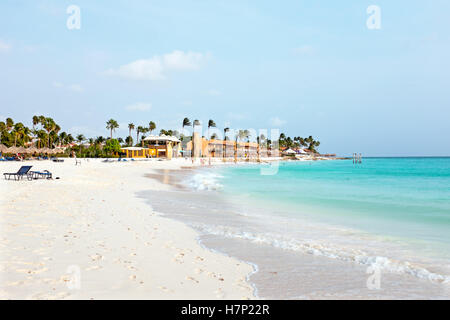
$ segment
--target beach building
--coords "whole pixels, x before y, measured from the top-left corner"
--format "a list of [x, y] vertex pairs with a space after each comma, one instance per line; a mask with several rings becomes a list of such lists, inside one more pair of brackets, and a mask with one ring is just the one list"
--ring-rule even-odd
[[178, 157], [180, 154], [180, 149], [181, 141], [177, 137], [164, 135], [156, 136], [151, 136], [144, 138], [144, 145], [148, 148], [150, 156], [158, 158], [163, 157], [170, 159], [174, 157]]
[[121, 148], [120, 156], [130, 158], [164, 158], [171, 159], [180, 155], [180, 140], [173, 136], [162, 135], [158, 136], [153, 136], [153, 135], [143, 139], [143, 147], [125, 147]]
[[148, 158], [149, 156], [148, 148], [136, 147], [122, 147], [119, 156], [127, 158]]
[[235, 158], [233, 157], [242, 158], [255, 159], [258, 157], [259, 147], [258, 143], [254, 142], [238, 142], [231, 140], [222, 140], [214, 139], [208, 140], [204, 137], [200, 137], [196, 132], [192, 141], [187, 142], [185, 153], [191, 155], [194, 148], [194, 157], [204, 157], [227, 158]]

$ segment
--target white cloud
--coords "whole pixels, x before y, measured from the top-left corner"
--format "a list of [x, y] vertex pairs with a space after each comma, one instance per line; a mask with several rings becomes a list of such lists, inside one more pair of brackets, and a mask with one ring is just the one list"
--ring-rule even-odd
[[208, 94], [212, 96], [218, 96], [222, 95], [222, 92], [220, 90], [214, 89], [212, 89], [208, 91]]
[[110, 69], [106, 71], [106, 75], [117, 76], [133, 80], [149, 80], [153, 81], [165, 79], [167, 77], [166, 72], [171, 70], [176, 71], [187, 71], [198, 70], [203, 62], [207, 60], [208, 54], [205, 54], [193, 52], [185, 52], [177, 50], [161, 56], [154, 56], [148, 59], [140, 59], [125, 65], [123, 65], [116, 69]]
[[53, 87], [58, 88], [65, 88], [71, 91], [80, 93], [83, 92], [84, 92], [84, 88], [80, 85], [78, 84], [64, 85], [63, 83], [56, 81], [55, 80], [52, 84]]
[[116, 75], [121, 77], [130, 79], [135, 80], [157, 80], [164, 79], [163, 70], [163, 66], [159, 58], [152, 58], [146, 59], [137, 60], [126, 65], [121, 66], [117, 69], [111, 69], [107, 71], [107, 75]]
[[315, 53], [315, 48], [313, 46], [309, 45], [303, 45], [305, 46], [298, 47], [293, 49], [294, 53], [299, 54], [311, 54]]
[[0, 41], [0, 52], [9, 52], [12, 47], [11, 45], [1, 40]]
[[201, 64], [205, 60], [205, 55], [200, 53], [192, 52], [190, 51], [185, 53], [179, 50], [176, 50], [171, 53], [164, 55], [162, 60], [165, 66], [170, 69], [177, 70], [195, 70], [199, 69]]
[[139, 102], [134, 104], [126, 106], [125, 109], [129, 111], [148, 111], [150, 110], [152, 106], [150, 103], [145, 103]]
[[284, 125], [285, 123], [286, 125], [286, 121], [281, 119], [278, 117], [274, 117], [270, 119], [270, 124], [275, 127], [279, 127]]
[[68, 89], [75, 92], [83, 92], [84, 90], [84, 89], [81, 85], [77, 84], [73, 84], [68, 86]]

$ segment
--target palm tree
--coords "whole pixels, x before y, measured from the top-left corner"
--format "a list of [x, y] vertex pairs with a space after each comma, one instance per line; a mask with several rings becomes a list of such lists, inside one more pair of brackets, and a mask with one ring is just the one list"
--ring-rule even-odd
[[208, 139], [210, 139], [210, 127], [216, 127], [216, 124], [211, 118], [208, 122]]
[[39, 116], [35, 116], [37, 115], [33, 116], [32, 120], [33, 128], [33, 133], [35, 136], [36, 138], [36, 127], [38, 123], [39, 125]]
[[129, 132], [129, 136], [131, 136], [131, 131], [135, 129], [135, 125], [133, 123], [129, 123], [128, 126]]
[[45, 130], [47, 132], [48, 144], [47, 144], [49, 148], [51, 148], [50, 141], [50, 133], [55, 129], [56, 125], [56, 124], [52, 118], [49, 117], [45, 118], [44, 116], [44, 121], [40, 123], [42, 123]]
[[235, 134], [234, 152], [235, 163], [236, 161], [237, 163], [237, 147], [238, 149], [237, 144], [238, 140], [240, 137], [242, 130], [239, 130], [238, 133]]
[[55, 124], [52, 131], [51, 139], [51, 143], [53, 146], [53, 142], [58, 138], [58, 134], [61, 129], [61, 127], [59, 125], [55, 123]]
[[107, 124], [106, 128], [110, 130], [110, 137], [112, 140], [112, 136], [114, 130], [115, 132], [115, 129], [119, 128], [119, 125], [116, 120], [112, 119], [111, 119], [105, 123]]
[[152, 133], [152, 131], [156, 129], [156, 125], [155, 122], [151, 121], [149, 123], [149, 130], [151, 135]]
[[105, 138], [101, 136], [98, 136], [95, 141], [96, 144], [101, 145], [105, 142]]
[[312, 151], [313, 152], [317, 152], [315, 148], [319, 146], [320, 146], [320, 141], [318, 141], [314, 140], [312, 136], [309, 136], [309, 137], [305, 139], [305, 141], [308, 145], [308, 150]]
[[59, 144], [61, 147], [61, 144], [66, 144], [67, 134], [66, 132], [61, 132], [59, 135]]
[[35, 127], [38, 123], [39, 124], [40, 121], [39, 116], [35, 116], [37, 115], [33, 116], [32, 121], [33, 125], [33, 129], [35, 129]]
[[84, 135], [82, 134], [78, 134], [76, 137], [76, 141], [81, 145], [84, 140], [86, 139]]
[[189, 119], [188, 118], [184, 118], [182, 126], [183, 130], [185, 126], [191, 126], [191, 123]]
[[[184, 127], [187, 126], [191, 126], [191, 124], [190, 120], [186, 117], [185, 119], [184, 117], [182, 124], [183, 133], [182, 142], [184, 139]], [[181, 152], [182, 150], [183, 152], [183, 144], [181, 144], [182, 148]]]
[[73, 142], [74, 140], [73, 136], [71, 136], [73, 135], [69, 133], [67, 136], [66, 140], [69, 144]]
[[14, 126], [12, 132], [14, 135], [14, 145], [16, 148], [17, 142], [17, 141], [24, 133], [24, 126], [21, 122], [14, 124]]
[[9, 131], [13, 128], [14, 122], [12, 118], [7, 118], [6, 121], [6, 125], [7, 131]]
[[140, 126], [138, 126], [136, 130], [137, 136], [136, 144], [140, 143], [139, 142], [139, 134], [143, 132], [144, 132], [145, 128], [144, 130], [144, 127]]
[[[149, 131], [149, 128], [143, 127], [141, 127], [141, 132], [145, 134], [146, 133]], [[142, 148], [144, 145], [144, 141], [145, 137], [144, 134], [141, 138], [141, 144]]]
[[85, 136], [82, 134], [78, 134], [76, 137], [77, 142], [79, 143], [79, 148], [80, 156], [81, 158], [81, 154], [83, 147], [82, 143], [85, 139]]
[[3, 137], [6, 132], [6, 123], [2, 121], [0, 123], [0, 144], [1, 142]]
[[226, 137], [227, 131], [228, 133], [230, 129], [231, 128], [227, 127], [223, 129], [224, 135], [223, 153], [223, 158], [225, 158], [226, 154], [226, 147], [227, 135]]
[[128, 136], [125, 140], [125, 141], [127, 145], [128, 146], [132, 146], [133, 144], [133, 140], [131, 136]]

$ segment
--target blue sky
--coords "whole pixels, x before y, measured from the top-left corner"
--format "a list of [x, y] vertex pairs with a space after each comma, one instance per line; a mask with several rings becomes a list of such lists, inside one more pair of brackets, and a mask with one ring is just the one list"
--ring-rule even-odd
[[[178, 129], [184, 117], [199, 119], [204, 123], [213, 118], [219, 127], [266, 129], [277, 128], [291, 136], [313, 136], [321, 141], [320, 151], [344, 155], [359, 151], [365, 155], [450, 155], [450, 62], [450, 22], [447, 17], [450, 7], [449, 1], [322, 1], [249, 1], [237, 0], [215, 1], [33, 1], [3, 0], [0, 4], [0, 118], [10, 117], [30, 125], [31, 116], [43, 114], [52, 117], [67, 131], [88, 136], [109, 135], [104, 123], [112, 117], [122, 125], [116, 134], [125, 137], [127, 133], [126, 124], [147, 125], [150, 120], [155, 121], [159, 129]], [[81, 8], [81, 30], [70, 30], [65, 26], [69, 15], [65, 11], [71, 3]], [[368, 5], [378, 5], [381, 10], [381, 30], [369, 30], [366, 25]]]

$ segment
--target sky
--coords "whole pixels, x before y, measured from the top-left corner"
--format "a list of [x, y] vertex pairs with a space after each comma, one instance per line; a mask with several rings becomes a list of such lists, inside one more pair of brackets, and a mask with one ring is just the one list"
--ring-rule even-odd
[[[124, 137], [128, 135], [127, 123], [146, 126], [153, 120], [158, 129], [180, 129], [184, 117], [202, 120], [204, 130], [209, 119], [216, 121], [219, 131], [223, 128], [264, 130], [277, 129], [289, 136], [312, 136], [321, 142], [319, 152], [346, 155], [357, 152], [367, 156], [450, 156], [450, 21], [447, 16], [450, 11], [450, 2], [445, 0], [425, 1], [367, 1], [363, 0], [331, 1], [318, 0], [252, 1], [239, 0], [107, 1], [91, 0], [49, 1], [1, 0], [0, 5], [0, 120], [10, 117], [30, 126], [32, 115], [50, 116], [67, 132], [74, 134], [81, 133], [88, 137], [109, 136], [105, 122], [111, 118], [118, 120], [120, 127], [114, 135]], [[72, 11], [66, 12], [72, 4], [80, 9], [79, 29]], [[374, 18], [367, 8], [376, 4], [381, 14]], [[369, 28], [367, 22], [374, 22], [373, 17], [381, 28]]]

